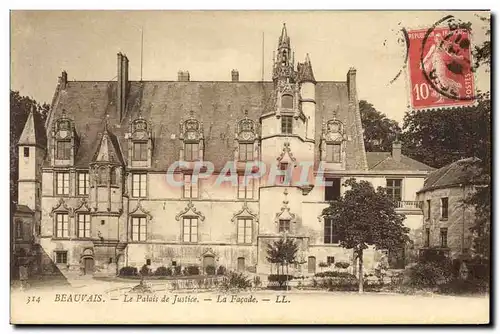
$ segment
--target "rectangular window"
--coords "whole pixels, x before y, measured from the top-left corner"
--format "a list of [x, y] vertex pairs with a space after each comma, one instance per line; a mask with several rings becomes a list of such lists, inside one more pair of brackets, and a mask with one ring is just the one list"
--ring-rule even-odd
[[281, 185], [285, 184], [285, 180], [290, 179], [289, 176], [287, 179], [288, 172], [289, 174], [288, 167], [288, 163], [280, 163], [279, 167], [282, 175], [281, 175], [278, 176], [280, 186]]
[[252, 226], [253, 220], [251, 219], [242, 219], [238, 219], [238, 221], [237, 242], [240, 244], [250, 244], [252, 241]]
[[281, 133], [284, 134], [292, 134], [293, 132], [293, 116], [281, 116]]
[[448, 246], [447, 243], [447, 239], [448, 229], [446, 228], [441, 228], [440, 231], [440, 241], [441, 247], [446, 248]]
[[60, 213], [56, 214], [56, 229], [55, 234], [57, 238], [68, 238], [69, 236], [68, 221], [68, 214], [66, 213]]
[[56, 258], [56, 264], [67, 264], [67, 251], [57, 251], [55, 252]]
[[185, 161], [194, 161], [198, 160], [199, 156], [199, 147], [198, 143], [185, 143], [184, 149]]
[[88, 214], [78, 214], [78, 237], [81, 238], [90, 238], [91, 229], [90, 228], [90, 215]]
[[198, 220], [197, 218], [185, 217], [183, 220], [183, 241], [185, 242], [194, 243], [198, 242]]
[[69, 173], [67, 172], [60, 172], [56, 173], [56, 194], [59, 195], [68, 195], [69, 193]]
[[441, 198], [441, 219], [448, 219], [448, 199], [446, 196], [445, 198]]
[[89, 174], [86, 172], [82, 172], [78, 173], [78, 194], [81, 195], [88, 195], [89, 191], [90, 184], [89, 181]]
[[132, 196], [135, 197], [146, 197], [147, 183], [147, 174], [132, 174]]
[[327, 144], [326, 147], [326, 160], [327, 162], [340, 163], [341, 161], [341, 144]]
[[56, 144], [56, 159], [61, 160], [68, 160], [70, 159], [71, 147], [71, 142], [69, 141], [57, 141]]
[[324, 243], [327, 244], [335, 244], [339, 243], [339, 238], [337, 228], [335, 223], [334, 222], [333, 218], [325, 218], [324, 221]]
[[402, 179], [387, 179], [386, 182], [386, 190], [388, 195], [395, 201], [401, 201], [402, 199]]
[[239, 161], [252, 161], [254, 158], [254, 144], [252, 143], [240, 143], [239, 146]]
[[425, 231], [425, 242], [424, 247], [429, 247], [430, 245], [430, 228], [426, 228]]
[[245, 178], [245, 176], [238, 176], [238, 198], [241, 199], [253, 199], [253, 186], [254, 182], [253, 178]]
[[29, 147], [24, 147], [23, 152], [24, 150], [24, 157], [29, 157], [29, 151], [30, 151]]
[[431, 200], [427, 200], [426, 203], [427, 201], [427, 219], [429, 219], [430, 221], [431, 217]]
[[192, 175], [184, 175], [184, 198], [198, 198], [198, 181], [197, 179], [195, 183], [195, 178], [192, 177]]
[[286, 232], [290, 232], [290, 220], [279, 220], [279, 232], [281, 233]]
[[334, 264], [335, 262], [335, 257], [333, 256], [327, 256], [327, 264], [330, 265]]
[[133, 161], [147, 161], [148, 153], [148, 143], [146, 142], [136, 142], [134, 143], [133, 144]]
[[146, 217], [132, 217], [132, 232], [131, 237], [132, 241], [146, 241]]
[[325, 201], [332, 201], [337, 199], [340, 197], [341, 183], [341, 179], [339, 178], [326, 178], [325, 182], [328, 184], [332, 183], [330, 184], [332, 185], [326, 185], [325, 188]]
[[16, 221], [16, 238], [19, 239], [23, 239], [23, 222], [21, 221]]

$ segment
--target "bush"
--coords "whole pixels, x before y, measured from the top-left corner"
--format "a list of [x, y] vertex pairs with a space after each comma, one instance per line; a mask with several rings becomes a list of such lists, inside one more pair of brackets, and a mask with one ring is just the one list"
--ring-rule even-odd
[[216, 272], [215, 266], [210, 265], [205, 268], [205, 270], [207, 275], [215, 275], [215, 270]]
[[315, 277], [325, 278], [323, 277], [331, 277], [350, 278], [354, 277], [355, 279], [355, 276], [351, 274], [346, 272], [330, 271], [327, 271], [323, 272], [317, 273], [316, 272]]
[[272, 275], [268, 275], [268, 281], [271, 282], [278, 282], [280, 287], [281, 286], [282, 286], [287, 282], [291, 281], [294, 277], [291, 275], [285, 275], [279, 274], [281, 275], [274, 274], [270, 274]]
[[358, 281], [355, 277], [351, 275], [353, 277], [338, 277], [325, 279], [324, 278], [320, 284], [320, 287], [328, 289], [330, 291], [354, 291], [358, 290]]
[[225, 267], [221, 265], [221, 266], [218, 267], [216, 275], [217, 274], [218, 276], [222, 276], [226, 274], [226, 269]]
[[456, 279], [439, 286], [438, 292], [444, 294], [472, 294], [485, 293], [489, 292], [489, 288], [488, 283], [481, 280], [468, 280]]
[[451, 280], [453, 275], [452, 265], [450, 261], [441, 261], [437, 262], [431, 261], [424, 262], [418, 263], [413, 267], [409, 269], [410, 285], [421, 287], [434, 287], [440, 284], [445, 283]]
[[199, 267], [195, 265], [191, 265], [184, 268], [183, 273], [186, 276], [192, 276], [199, 275], [200, 273]]
[[135, 267], [125, 266], [127, 267], [122, 267], [119, 272], [119, 276], [126, 277], [131, 277], [138, 276], [138, 271], [136, 267]]
[[140, 273], [143, 276], [149, 276], [151, 274], [151, 270], [148, 265], [144, 264], [141, 268]]
[[227, 277], [222, 283], [220, 287], [224, 290], [235, 289], [245, 289], [250, 288], [252, 287], [252, 283], [248, 277], [242, 273], [230, 272]]
[[324, 262], [320, 262], [319, 265], [319, 267], [324, 268], [324, 267], [328, 267], [329, 265], [328, 264]]
[[173, 269], [162, 266], [157, 268], [154, 274], [156, 276], [172, 276], [172, 270]]
[[178, 265], [174, 267], [174, 274], [177, 276], [181, 275], [182, 269], [181, 265]]
[[260, 277], [258, 276], [254, 276], [253, 280], [253, 284], [255, 288], [259, 287], [261, 284], [262, 283]]
[[350, 263], [346, 262], [342, 262], [342, 261], [340, 262], [336, 262], [335, 265], [336, 268], [347, 269], [350, 265]]

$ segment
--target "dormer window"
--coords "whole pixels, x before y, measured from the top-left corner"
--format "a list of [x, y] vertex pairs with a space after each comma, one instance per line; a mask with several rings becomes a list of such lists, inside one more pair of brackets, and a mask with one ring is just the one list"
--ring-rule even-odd
[[71, 142], [68, 140], [58, 140], [56, 144], [56, 159], [61, 160], [68, 160], [70, 159], [71, 149]]
[[326, 124], [324, 122], [321, 138], [321, 160], [329, 163], [338, 164], [336, 168], [343, 168], [345, 161], [344, 157], [345, 151], [346, 136], [345, 136], [343, 123], [338, 120], [334, 118], [334, 119], [328, 121]]
[[203, 160], [204, 139], [203, 132], [203, 123], [199, 121], [194, 117], [194, 113], [191, 111], [188, 119], [180, 122], [180, 138], [183, 142], [182, 148], [180, 154], [180, 159], [186, 161], [196, 161]]
[[287, 94], [283, 94], [281, 100], [281, 107], [284, 108], [289, 109], [293, 109], [293, 99], [292, 95]]
[[52, 129], [52, 136], [51, 140], [52, 146], [51, 152], [52, 158], [52, 165], [61, 166], [73, 165], [76, 151], [78, 142], [73, 122], [66, 115], [64, 110], [61, 117], [54, 122]]
[[199, 157], [199, 144], [197, 143], [186, 142], [184, 145], [184, 160], [187, 161], [197, 161]]
[[136, 161], [147, 161], [148, 153], [148, 143], [146, 142], [134, 142], [133, 145], [133, 160]]
[[292, 134], [293, 132], [293, 116], [282, 116], [281, 119], [281, 133], [284, 134]]
[[248, 111], [245, 111], [244, 118], [240, 120], [237, 124], [235, 136], [235, 160], [242, 162], [252, 161], [256, 159], [256, 155], [258, 154], [257, 147], [258, 139], [257, 126], [254, 120], [250, 119], [248, 116]]
[[152, 142], [151, 126], [142, 116], [141, 112], [137, 119], [133, 120], [130, 124], [129, 147], [129, 163], [132, 168], [136, 167], [141, 168], [149, 168], [151, 165], [151, 159], [153, 147]]
[[339, 143], [327, 143], [326, 146], [326, 161], [329, 162], [340, 163], [341, 161], [341, 144]]
[[254, 160], [254, 143], [239, 143], [239, 161], [250, 161]]
[[108, 185], [109, 175], [109, 171], [107, 167], [101, 167], [98, 169], [97, 178], [97, 182], [98, 186], [106, 186]]

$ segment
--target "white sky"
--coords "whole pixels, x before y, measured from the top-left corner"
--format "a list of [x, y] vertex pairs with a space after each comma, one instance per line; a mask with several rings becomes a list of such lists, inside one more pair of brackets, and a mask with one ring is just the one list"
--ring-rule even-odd
[[[241, 81], [260, 80], [262, 68], [262, 36], [264, 32], [264, 80], [271, 80], [272, 53], [276, 48], [282, 25], [286, 22], [296, 62], [304, 60], [305, 54], [309, 52], [316, 80], [345, 80], [349, 66], [357, 69], [358, 98], [367, 100], [391, 118], [401, 122], [408, 103], [405, 75], [389, 85], [403, 64], [405, 49], [396, 40], [403, 35], [398, 30], [430, 26], [445, 15], [451, 14], [461, 20], [473, 22], [474, 43], [478, 44], [484, 40], [484, 25], [473, 12], [423, 12], [385, 11], [363, 12], [305, 11], [285, 12], [227, 11], [223, 12], [123, 11], [49, 11], [37, 12], [15, 11], [11, 13], [11, 88], [42, 102], [50, 102], [56, 86], [57, 78], [63, 69], [67, 71], [69, 80], [112, 80], [116, 75], [116, 52], [125, 52], [130, 60], [130, 80], [140, 79], [140, 56], [141, 26], [144, 32], [143, 80], [177, 80], [177, 70], [189, 70], [193, 81], [230, 80], [230, 70], [239, 69]], [[489, 74], [479, 72], [476, 82], [479, 89], [489, 90]]]

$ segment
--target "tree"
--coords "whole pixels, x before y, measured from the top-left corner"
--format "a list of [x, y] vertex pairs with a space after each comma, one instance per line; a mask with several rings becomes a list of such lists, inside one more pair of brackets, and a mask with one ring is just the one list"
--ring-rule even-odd
[[[298, 247], [294, 240], [290, 238], [282, 238], [268, 245], [267, 252], [267, 259], [270, 263], [281, 264], [282, 274], [284, 274], [284, 267], [285, 265], [288, 273], [288, 264], [295, 263], [296, 257], [298, 251]], [[279, 276], [279, 266], [277, 266], [277, 273]]]
[[392, 145], [393, 142], [401, 131], [401, 130], [397, 122], [386, 117], [386, 115], [376, 110], [373, 105], [364, 100], [360, 100], [359, 105], [362, 123], [364, 131], [364, 142], [366, 151], [372, 152], [377, 151], [391, 151]]
[[392, 198], [387, 195], [385, 189], [379, 186], [376, 191], [370, 182], [366, 181], [358, 182], [354, 179], [348, 179], [343, 186], [350, 187], [342, 197], [330, 203], [330, 207], [323, 209], [322, 216], [331, 217], [337, 225], [337, 229], [341, 246], [348, 249], [353, 249], [359, 264], [359, 292], [363, 292], [363, 251], [373, 245], [375, 249], [396, 250], [401, 248], [409, 239], [408, 235], [409, 229], [403, 225], [404, 215], [395, 213], [395, 203]]

